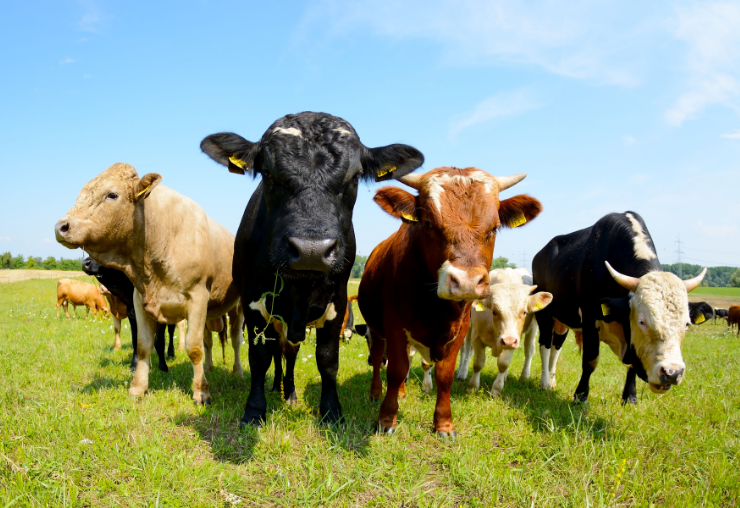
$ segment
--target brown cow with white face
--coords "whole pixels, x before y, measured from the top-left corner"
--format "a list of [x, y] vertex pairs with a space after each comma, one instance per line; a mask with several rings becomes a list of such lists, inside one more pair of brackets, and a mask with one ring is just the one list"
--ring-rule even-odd
[[525, 194], [500, 201], [498, 193], [523, 180], [525, 174], [507, 177], [494, 177], [479, 169], [442, 167], [421, 175], [408, 175], [398, 179], [420, 193], [416, 196], [396, 187], [384, 187], [376, 193], [375, 200], [385, 211], [403, 221], [400, 229], [376, 247], [368, 259], [359, 290], [359, 307], [372, 332], [371, 356], [373, 367], [371, 398], [379, 400], [382, 389], [379, 373], [386, 347], [388, 357], [387, 392], [381, 407], [378, 423], [379, 430], [390, 433], [395, 431], [399, 394], [408, 369], [407, 345], [413, 346], [427, 364], [435, 365], [437, 400], [434, 416], [434, 427], [439, 436], [455, 438], [449, 399], [457, 354], [468, 329], [472, 301], [489, 295], [488, 269], [492, 260], [496, 233], [501, 226], [516, 227], [530, 221], [541, 212], [541, 203]]
[[134, 396], [142, 395], [148, 388], [149, 360], [154, 342], [157, 323], [175, 324], [183, 319], [189, 320], [185, 347], [194, 367], [193, 396], [196, 403], [210, 403], [211, 398], [204, 372], [204, 333], [205, 337], [205, 370], [212, 366], [210, 332], [206, 328], [207, 321], [219, 319], [228, 312], [230, 319], [232, 344], [235, 354], [233, 372], [242, 375], [239, 351], [242, 340], [243, 315], [238, 309], [239, 295], [232, 279], [234, 236], [225, 228], [214, 221], [192, 200], [158, 183], [163, 179], [160, 174], [150, 173], [140, 178], [133, 166], [119, 163], [113, 165], [84, 186], [74, 206], [55, 228], [57, 241], [69, 248], [83, 247], [99, 264], [123, 271], [135, 286], [134, 299], [138, 329], [138, 365], [128, 393]]

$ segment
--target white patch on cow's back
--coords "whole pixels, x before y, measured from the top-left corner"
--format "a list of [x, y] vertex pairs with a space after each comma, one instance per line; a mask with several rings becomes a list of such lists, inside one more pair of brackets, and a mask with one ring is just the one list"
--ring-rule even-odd
[[437, 362], [431, 360], [430, 352], [430, 348], [427, 347], [415, 340], [407, 329], [404, 328], [404, 332], [405, 332], [408, 343], [418, 352], [426, 363], [432, 365]]
[[439, 175], [435, 175], [429, 178], [426, 183], [427, 194], [438, 210], [441, 214], [441, 203], [440, 199], [445, 190], [444, 187], [450, 182], [468, 186], [476, 182], [483, 184], [487, 193], [491, 193], [493, 191], [497, 191], [498, 187], [494, 179], [488, 174], [480, 170], [474, 170], [465, 175], [451, 175], [444, 173]]
[[327, 307], [324, 314], [316, 320], [311, 322], [306, 325], [308, 327], [323, 328], [326, 322], [334, 319], [337, 315], [335, 308], [334, 303], [330, 303]]
[[648, 241], [640, 224], [631, 213], [626, 213], [625, 215], [631, 223], [632, 229], [635, 234], [633, 238], [634, 250], [635, 255], [638, 259], [649, 260], [657, 257], [655, 253], [648, 244]]
[[352, 134], [352, 132], [348, 130], [341, 128], [332, 129], [342, 135], [347, 135], [351, 136]]
[[274, 129], [273, 128], [273, 133], [281, 133], [299, 137], [303, 138], [302, 137], [302, 132], [298, 129], [294, 127], [286, 128], [278, 127]]

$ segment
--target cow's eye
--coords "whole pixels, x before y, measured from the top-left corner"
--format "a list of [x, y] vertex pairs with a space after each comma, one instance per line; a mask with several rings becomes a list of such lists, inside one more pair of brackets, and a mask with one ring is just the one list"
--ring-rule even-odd
[[429, 228], [433, 227], [432, 226], [431, 222], [429, 220], [425, 220], [424, 223], [425, 226]]
[[640, 326], [646, 326], [646, 324], [644, 320], [640, 319], [638, 322]]
[[118, 194], [114, 192], [107, 193], [106, 200], [115, 200], [118, 198]]

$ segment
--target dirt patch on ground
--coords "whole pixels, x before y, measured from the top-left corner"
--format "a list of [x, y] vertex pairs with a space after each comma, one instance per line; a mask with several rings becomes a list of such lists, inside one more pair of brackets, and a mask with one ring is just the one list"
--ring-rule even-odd
[[717, 307], [727, 309], [733, 304], [740, 305], [740, 298], [736, 297], [728, 296], [712, 296], [708, 295], [696, 296], [689, 295], [689, 302], [706, 302], [713, 307]]
[[81, 271], [46, 270], [15, 269], [13, 270], [0, 270], [0, 283], [14, 282], [32, 279], [55, 279], [65, 277], [71, 278], [76, 277], [88, 277], [85, 273]]

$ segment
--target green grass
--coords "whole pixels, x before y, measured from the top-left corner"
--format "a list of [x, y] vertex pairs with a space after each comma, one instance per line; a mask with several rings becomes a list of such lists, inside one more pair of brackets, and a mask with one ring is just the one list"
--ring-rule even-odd
[[740, 288], [734, 287], [699, 287], [690, 292], [691, 296], [703, 295], [720, 296], [732, 297], [736, 297], [740, 298]]
[[[517, 352], [502, 398], [491, 398], [487, 393], [494, 379], [495, 362], [490, 359], [482, 376], [483, 391], [468, 396], [461, 381], [453, 386], [452, 407], [459, 440], [454, 443], [441, 442], [430, 433], [435, 394], [422, 394], [419, 360], [415, 362], [406, 400], [400, 403], [399, 430], [392, 438], [372, 433], [379, 406], [368, 401], [370, 377], [364, 341], [356, 337], [340, 351], [339, 393], [347, 421], [342, 429], [327, 429], [316, 424], [320, 382], [310, 343], [300, 350], [296, 378], [300, 405], [288, 409], [274, 393], [268, 396], [268, 423], [260, 430], [237, 430], [249, 384], [249, 373], [237, 380], [222, 363], [216, 350], [216, 370], [208, 376], [215, 403], [207, 408], [193, 406], [190, 390], [192, 370], [186, 355], [179, 351], [168, 375], [152, 370], [149, 394], [137, 401], [128, 398], [130, 343], [129, 329], [124, 330], [124, 350], [113, 352], [111, 322], [83, 318], [57, 319], [54, 312], [55, 281], [34, 280], [0, 285], [0, 356], [3, 376], [0, 389], [0, 506], [335, 506], [540, 506], [713, 506], [737, 506], [740, 499], [740, 341], [719, 324], [692, 328], [683, 347], [688, 372], [684, 383], [664, 396], [654, 395], [638, 380], [638, 407], [621, 407], [620, 396], [625, 370], [606, 347], [592, 382], [590, 405], [576, 408], [569, 403], [580, 373], [578, 354], [572, 338], [567, 341], [558, 371], [558, 388], [548, 394], [537, 389], [537, 380], [519, 381], [523, 353]], [[539, 373], [539, 358], [534, 359], [533, 372]]]

